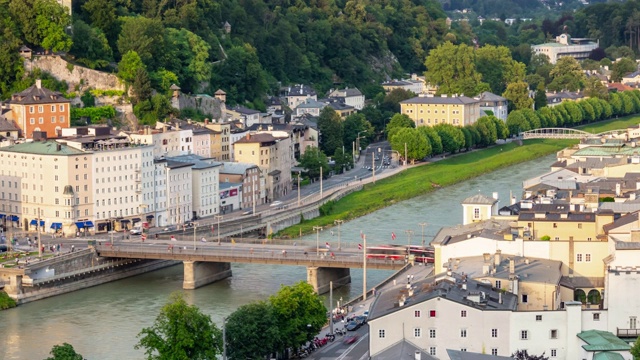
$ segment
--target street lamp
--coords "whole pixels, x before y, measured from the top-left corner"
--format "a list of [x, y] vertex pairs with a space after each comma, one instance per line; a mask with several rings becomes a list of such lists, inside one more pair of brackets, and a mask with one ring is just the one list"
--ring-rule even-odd
[[425, 244], [424, 233], [424, 229], [426, 225], [427, 227], [427, 222], [423, 222], [418, 224], [419, 225], [422, 227], [422, 245], [424, 251]]
[[298, 184], [297, 188], [298, 192], [298, 206], [300, 206], [301, 202], [300, 197], [301, 193], [300, 192], [300, 186], [301, 180], [300, 182], [301, 171], [299, 171], [298, 174], [297, 184]]
[[316, 231], [317, 237], [316, 236], [317, 242], [316, 250], [317, 256], [318, 258], [319, 256], [319, 232], [324, 228], [320, 226], [315, 226], [314, 225], [313, 230]]
[[198, 225], [198, 223], [193, 223], [194, 232], [193, 233], [193, 245], [195, 251], [196, 249], [196, 232]]
[[405, 234], [406, 233], [408, 237], [408, 241], [407, 254], [409, 254], [409, 250], [411, 242], [411, 236], [413, 235], [414, 231], [412, 230], [405, 230]]
[[341, 224], [345, 221], [343, 220], [334, 220], [334, 224], [338, 225], [338, 238], [339, 242], [338, 246], [338, 250], [341, 250]]
[[360, 149], [360, 141], [359, 143], [360, 138], [365, 138], [360, 136], [361, 133], [365, 133], [368, 131], [366, 130], [358, 132], [356, 139], [356, 144], [358, 156], [359, 159]]

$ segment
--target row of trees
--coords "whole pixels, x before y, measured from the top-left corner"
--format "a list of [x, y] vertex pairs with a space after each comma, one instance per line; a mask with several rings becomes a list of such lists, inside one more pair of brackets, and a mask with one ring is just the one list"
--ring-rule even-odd
[[392, 148], [404, 157], [406, 148], [406, 156], [408, 161], [421, 160], [427, 157], [447, 153], [454, 153], [464, 149], [468, 150], [477, 147], [482, 147], [494, 144], [499, 139], [505, 139], [510, 135], [504, 122], [492, 115], [481, 117], [476, 123], [462, 127], [455, 126], [448, 124], [439, 124], [432, 127], [426, 126], [415, 128], [415, 124], [408, 116], [401, 114], [396, 114], [387, 125], [387, 135]]
[[509, 114], [506, 123], [510, 134], [516, 135], [524, 131], [547, 127], [569, 127], [591, 122], [610, 118], [614, 116], [621, 116], [633, 114], [640, 112], [640, 90], [634, 90], [610, 94], [608, 100], [597, 98], [590, 98], [576, 102], [566, 101], [558, 105], [551, 107], [542, 107], [535, 111], [531, 109], [525, 109], [513, 111]]

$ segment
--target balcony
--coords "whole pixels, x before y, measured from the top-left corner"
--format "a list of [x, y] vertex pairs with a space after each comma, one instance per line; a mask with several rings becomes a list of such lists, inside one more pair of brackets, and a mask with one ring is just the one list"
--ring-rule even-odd
[[623, 329], [617, 328], [617, 336], [621, 338], [637, 338], [640, 334], [640, 329]]

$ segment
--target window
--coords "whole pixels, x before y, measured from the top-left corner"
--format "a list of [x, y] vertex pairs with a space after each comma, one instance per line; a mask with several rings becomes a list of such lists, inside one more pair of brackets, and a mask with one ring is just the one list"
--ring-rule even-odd
[[34, 106], [30, 106], [29, 108], [29, 112], [32, 113], [36, 112], [35, 111], [35, 110]]
[[429, 337], [432, 338], [436, 338], [436, 329], [430, 329], [429, 332]]
[[65, 121], [65, 117], [64, 116], [60, 116], [59, 118], [59, 122], [62, 123], [66, 122]]
[[501, 282], [500, 280], [496, 280], [495, 284], [497, 284], [494, 286], [498, 289], [501, 289]]
[[528, 340], [528, 330], [521, 330], [520, 337], [521, 340]]
[[39, 107], [38, 105], [38, 111], [39, 113], [43, 113], [44, 112], [44, 108], [41, 104]]
[[421, 338], [421, 328], [414, 328], [414, 337], [417, 338]]
[[415, 310], [414, 313], [414, 317], [416, 318], [420, 318], [421, 316], [421, 311], [419, 310]]
[[436, 347], [430, 347], [429, 350], [429, 354], [433, 356], [437, 355], [436, 354]]
[[30, 124], [33, 125], [35, 124], [35, 118], [30, 118]]
[[524, 303], [528, 303], [528, 295], [526, 294], [522, 294], [522, 301], [520, 302]]
[[38, 120], [39, 124], [44, 124], [44, 120], [43, 117], [40, 117]]
[[491, 337], [493, 338], [497, 338], [498, 336], [498, 329], [494, 328], [495, 329], [491, 329]]
[[436, 310], [430, 310], [429, 313], [429, 317], [436, 317]]
[[550, 332], [550, 338], [553, 339], [557, 339], [558, 331], [557, 329], [552, 329]]
[[551, 349], [550, 352], [551, 357], [557, 357], [557, 349]]
[[467, 311], [465, 310], [461, 310], [461, 317], [467, 317]]
[[582, 229], [582, 224], [580, 223], [578, 223], [578, 229]]
[[599, 321], [600, 319], [600, 313], [593, 313], [593, 321]]
[[537, 315], [535, 316], [536, 320], [537, 321], [542, 321], [542, 315]]
[[491, 351], [491, 355], [496, 356], [498, 355], [498, 349], [496, 348], [492, 348]]
[[467, 337], [467, 329], [461, 329], [460, 332], [460, 337], [465, 338]]
[[384, 329], [380, 329], [379, 332], [379, 338], [385, 338], [385, 331]]
[[591, 254], [585, 254], [585, 262], [591, 262]]
[[581, 254], [576, 254], [576, 261], [578, 262], [582, 262], [583, 260], [583, 255]]
[[467, 349], [465, 348], [461, 348], [460, 351], [463, 352], [467, 352]]
[[479, 219], [480, 217], [480, 209], [478, 208], [474, 208], [474, 219]]
[[60, 105], [59, 106], [60, 112], [63, 112], [65, 108], [66, 107], [62, 104]]
[[56, 123], [56, 118], [57, 117], [53, 116], [51, 118], [51, 123]]
[[553, 223], [553, 228], [557, 228], [557, 223]]

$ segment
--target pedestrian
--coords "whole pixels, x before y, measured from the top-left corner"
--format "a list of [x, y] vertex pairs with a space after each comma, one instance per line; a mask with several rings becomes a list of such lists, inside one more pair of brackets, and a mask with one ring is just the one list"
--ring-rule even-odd
[[60, 252], [61, 246], [61, 245], [59, 242], [57, 245], [57, 251]]
[[75, 245], [72, 245], [71, 248], [71, 252], [74, 252], [75, 250]]
[[80, 233], [78, 230], [76, 233], [76, 237], [80, 237]]
[[205, 237], [202, 237], [201, 240], [201, 242], [206, 243], [206, 241]]
[[158, 235], [156, 232], [155, 237], [156, 241], [158, 239]]
[[282, 253], [283, 257], [286, 257], [286, 250], [282, 250]]
[[333, 252], [331, 252], [330, 255], [331, 255], [331, 259], [334, 260], [335, 258], [335, 256]]

